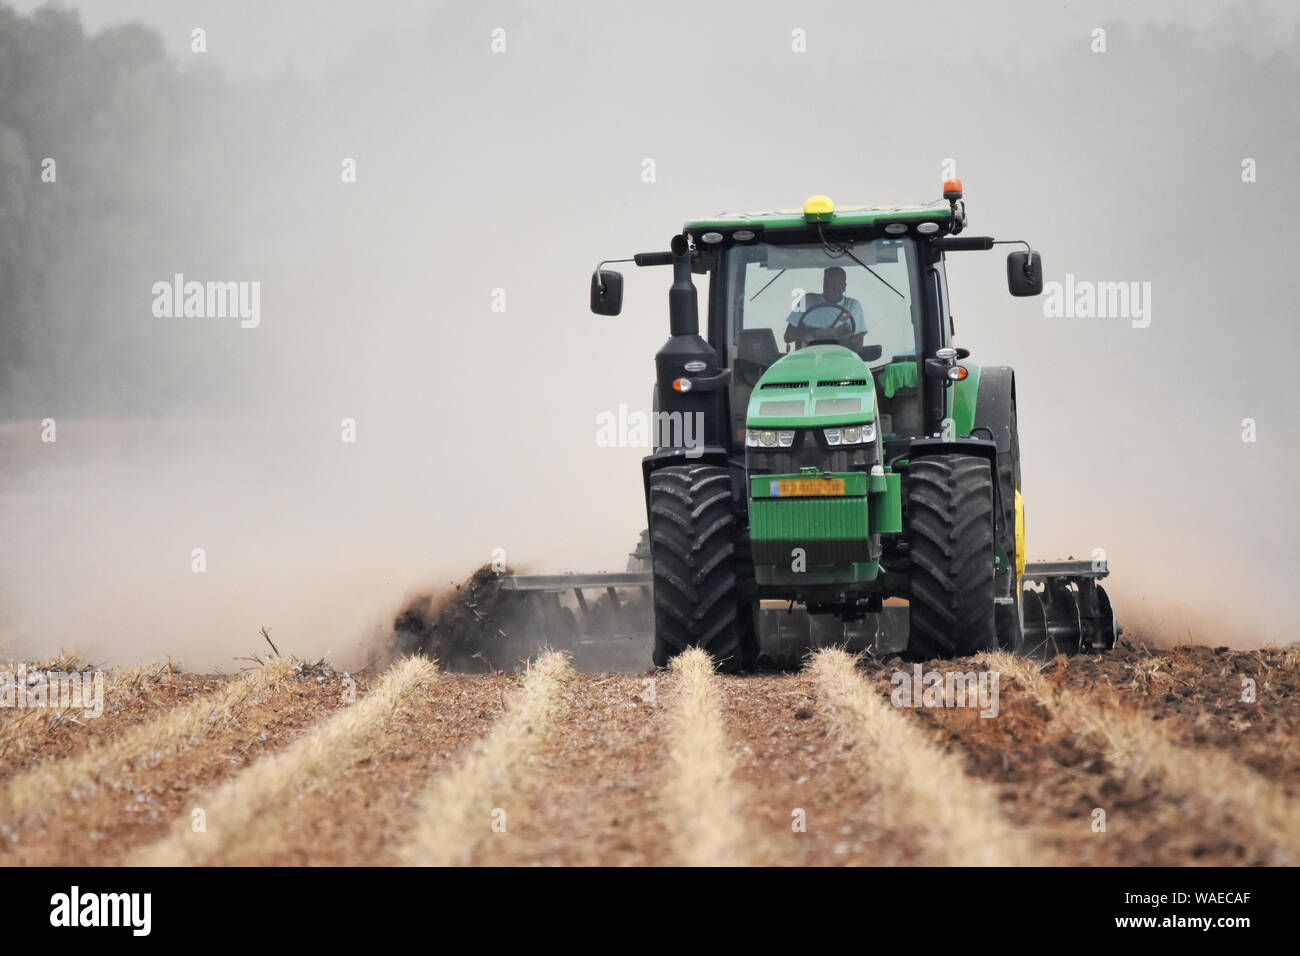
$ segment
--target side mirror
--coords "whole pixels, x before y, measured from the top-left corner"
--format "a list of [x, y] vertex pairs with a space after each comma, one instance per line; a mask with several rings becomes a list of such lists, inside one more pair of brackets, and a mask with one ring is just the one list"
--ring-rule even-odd
[[597, 269], [591, 276], [591, 310], [599, 315], [616, 315], [623, 310], [623, 273], [614, 271], [614, 269]]
[[1039, 295], [1043, 289], [1043, 278], [1040, 254], [1031, 250], [1027, 252], [1014, 252], [1008, 255], [1007, 264], [1007, 278], [1009, 291], [1012, 296], [1023, 297]]
[[623, 277], [621, 273], [611, 270], [596, 270], [592, 276], [590, 294], [590, 307], [592, 312], [599, 315], [612, 316], [619, 315], [621, 311], [623, 290]]

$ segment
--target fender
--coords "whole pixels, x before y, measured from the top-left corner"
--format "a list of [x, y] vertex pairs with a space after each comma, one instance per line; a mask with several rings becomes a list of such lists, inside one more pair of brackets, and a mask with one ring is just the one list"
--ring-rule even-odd
[[940, 438], [925, 438], [915, 439], [910, 442], [907, 458], [911, 460], [927, 456], [942, 455], [965, 455], [983, 458], [989, 462], [996, 476], [996, 463], [997, 449], [995, 443], [985, 438], [966, 437], [947, 440]]
[[977, 389], [973, 419], [971, 423], [971, 432], [975, 437], [992, 438], [999, 454], [1009, 453], [1011, 444], [1010, 427], [1011, 412], [1015, 405], [1015, 384], [1013, 368], [1005, 366], [988, 366], [981, 369]]

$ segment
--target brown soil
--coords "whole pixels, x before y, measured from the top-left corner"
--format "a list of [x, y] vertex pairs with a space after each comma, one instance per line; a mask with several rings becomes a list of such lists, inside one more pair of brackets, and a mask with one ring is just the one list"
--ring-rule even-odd
[[[95, 786], [83, 792], [49, 795], [55, 812], [35, 824], [3, 827], [0, 831], [0, 865], [108, 865], [117, 863], [130, 850], [163, 836], [176, 817], [190, 814], [205, 791], [230, 778], [262, 754], [291, 742], [340, 705], [343, 696], [340, 678], [327, 664], [305, 665], [265, 703], [245, 708], [235, 720], [200, 745], [139, 769], [126, 767], [102, 775]], [[163, 710], [210, 692], [229, 678], [209, 675], [181, 675], [161, 686], [153, 707], [141, 707], [134, 719], [110, 718], [107, 705], [103, 717], [86, 722], [94, 726], [93, 739], [103, 738]], [[47, 753], [42, 759], [61, 759], [65, 751]], [[72, 746], [65, 753], [84, 748]]]
[[81, 709], [62, 711], [34, 708], [6, 713], [0, 718], [0, 782], [40, 761], [65, 757], [80, 752], [96, 743], [114, 738], [134, 725], [142, 723], [196, 696], [201, 696], [216, 690], [227, 678], [220, 676], [163, 672], [136, 692], [119, 695], [106, 688], [103, 713], [98, 718], [87, 718]]
[[[970, 708], [920, 708], [909, 712], [968, 774], [996, 787], [1005, 815], [1054, 861], [1073, 864], [1165, 865], [1262, 863], [1271, 848], [1251, 843], [1247, 831], [1112, 767], [1100, 742], [1073, 735], [1008, 678], [1000, 686], [999, 716], [987, 720]], [[504, 865], [563, 864], [636, 865], [670, 863], [674, 820], [663, 812], [660, 796], [669, 767], [660, 701], [667, 677], [648, 674], [580, 674], [565, 690], [567, 709], [551, 735], [515, 775], [518, 782], [493, 800], [507, 812], [507, 830], [483, 838], [473, 862]], [[750, 862], [774, 865], [904, 864], [918, 860], [915, 840], [882, 824], [875, 810], [880, 797], [869, 768], [832, 735], [807, 674], [789, 673], [722, 678], [722, 703]], [[113, 864], [164, 835], [211, 791], [263, 754], [292, 742], [342, 705], [342, 678], [326, 665], [313, 665], [210, 738], [152, 766], [106, 774], [92, 793], [49, 795], [55, 809], [43, 822], [0, 830], [0, 864]], [[1193, 646], [1157, 651], [1126, 643], [1104, 658], [1057, 658], [1044, 673], [1081, 695], [1116, 692], [1124, 705], [1165, 727], [1170, 740], [1193, 760], [1204, 749], [1221, 751], [1285, 787], [1300, 801], [1300, 657], [1294, 649], [1239, 652]], [[278, 841], [264, 849], [263, 863], [353, 865], [394, 863], [424, 788], [489, 732], [517, 675], [443, 673], [399, 728], [397, 746], [308, 788], [283, 812]], [[0, 764], [0, 784], [40, 762], [68, 759], [158, 714], [217, 689], [228, 677], [170, 673], [136, 697], [110, 703], [98, 720], [53, 723], [35, 745]], [[861, 667], [888, 701], [891, 673], [912, 665], [869, 659]], [[1093, 810], [1106, 809], [1106, 832], [1093, 832]], [[1242, 701], [1243, 676], [1255, 681], [1255, 701]], [[980, 669], [966, 661], [930, 666], [936, 669]]]
[[[1077, 737], [1058, 724], [1011, 679], [1001, 683], [998, 716], [989, 720], [970, 708], [919, 708], [915, 712], [958, 759], [964, 759], [969, 774], [998, 784], [1008, 816], [1031, 827], [1067, 863], [1119, 865], [1237, 865], [1269, 863], [1271, 847], [1255, 845], [1226, 817], [1218, 821], [1197, 818], [1198, 810], [1163, 792], [1157, 783], [1124, 773], [1108, 763], [1101, 742]], [[1058, 657], [1044, 665], [1044, 675], [1072, 690], [1119, 700], [1154, 721], [1163, 721], [1168, 738], [1196, 760], [1196, 747], [1224, 750], [1259, 773], [1295, 791], [1300, 763], [1295, 734], [1300, 717], [1300, 698], [1294, 693], [1300, 678], [1294, 650], [1237, 651], [1183, 646], [1164, 651], [1123, 642], [1111, 654], [1094, 657]], [[874, 662], [868, 667], [887, 696], [892, 672], [913, 666], [896, 662]], [[1242, 675], [1256, 678], [1257, 702], [1242, 703]], [[979, 663], [964, 660], [926, 666], [956, 670], [980, 670]], [[1106, 832], [1093, 831], [1093, 813], [1098, 807], [1106, 811]]]

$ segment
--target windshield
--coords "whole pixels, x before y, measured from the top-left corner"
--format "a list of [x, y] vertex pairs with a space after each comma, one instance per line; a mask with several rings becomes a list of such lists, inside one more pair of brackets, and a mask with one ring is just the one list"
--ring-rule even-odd
[[907, 239], [881, 239], [825, 246], [820, 243], [778, 246], [761, 243], [729, 249], [730, 330], [734, 357], [767, 366], [786, 352], [819, 341], [833, 341], [860, 350], [865, 346], [880, 346], [880, 356], [867, 362], [875, 368], [899, 358], [914, 358], [920, 299], [915, 245]]
[[732, 403], [733, 429], [743, 436], [743, 417], [749, 394], [764, 370], [789, 351], [829, 340], [855, 349], [874, 370], [898, 361], [914, 362], [921, 319], [920, 266], [913, 240], [887, 238], [851, 243], [782, 245], [760, 243], [732, 246], [726, 254], [729, 349], [734, 370]]

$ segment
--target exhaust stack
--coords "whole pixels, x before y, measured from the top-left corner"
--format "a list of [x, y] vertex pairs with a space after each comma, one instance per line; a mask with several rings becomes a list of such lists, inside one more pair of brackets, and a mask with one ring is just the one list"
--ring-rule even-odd
[[[717, 353], [700, 334], [698, 298], [692, 279], [692, 255], [685, 235], [677, 235], [671, 240], [673, 279], [669, 292], [670, 337], [656, 355], [655, 411], [668, 416], [683, 427], [657, 430], [655, 450], [681, 447], [695, 458], [703, 452], [701, 446], [725, 445], [718, 431], [722, 416], [725, 379], [717, 378], [724, 371], [719, 365]], [[691, 435], [691, 445], [679, 445], [680, 435]], [[693, 426], [684, 432], [686, 424]]]
[[682, 234], [673, 237], [671, 244], [673, 271], [673, 282], [669, 291], [669, 307], [670, 331], [673, 336], [699, 336], [698, 296], [691, 277], [691, 258], [687, 240]]

